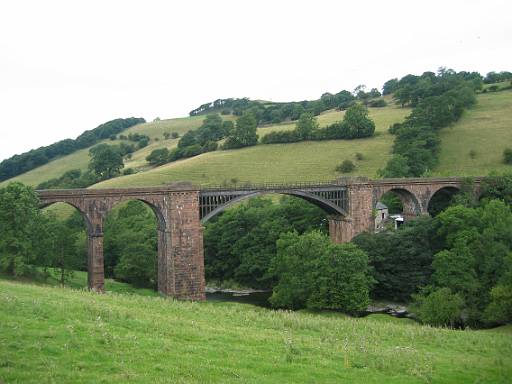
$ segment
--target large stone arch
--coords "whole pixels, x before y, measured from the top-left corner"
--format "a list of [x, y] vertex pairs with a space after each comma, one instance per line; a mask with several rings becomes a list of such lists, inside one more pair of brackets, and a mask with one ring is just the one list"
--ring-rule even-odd
[[219, 206], [210, 212], [201, 219], [202, 224], [204, 224], [209, 220], [223, 212], [230, 207], [240, 202], [251, 198], [268, 194], [278, 194], [300, 198], [324, 210], [328, 215], [335, 215], [346, 216], [347, 214], [344, 210], [330, 201], [310, 193], [299, 190], [263, 190], [247, 193], [235, 198]]
[[460, 192], [460, 186], [456, 185], [440, 185], [442, 186], [437, 186], [437, 188], [429, 190], [430, 193], [428, 197], [425, 202], [425, 208], [430, 215], [431, 212], [431, 203], [435, 197], [440, 195], [441, 194], [452, 195], [452, 196], [457, 193]]
[[149, 207], [153, 212], [157, 220], [157, 229], [160, 231], [165, 231], [169, 226], [166, 213], [166, 208], [164, 204], [164, 196], [128, 196], [130, 195], [114, 198], [109, 200], [108, 204], [108, 208], [105, 214], [105, 218], [117, 205], [131, 201], [139, 201], [143, 203]]
[[93, 224], [90, 218], [85, 211], [81, 206], [73, 202], [62, 199], [63, 200], [58, 200], [46, 202], [44, 202], [40, 205], [40, 209], [43, 209], [55, 204], [63, 203], [73, 207], [74, 208], [79, 212], [83, 219], [86, 226], [86, 233], [89, 234], [93, 234], [95, 229], [94, 228]]

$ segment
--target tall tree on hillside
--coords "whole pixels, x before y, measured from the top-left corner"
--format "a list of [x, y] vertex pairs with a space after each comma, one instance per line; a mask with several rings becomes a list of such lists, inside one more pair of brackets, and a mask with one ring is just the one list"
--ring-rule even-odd
[[318, 128], [318, 124], [317, 120], [312, 113], [306, 112], [301, 115], [296, 125], [296, 132], [298, 136], [301, 140], [307, 140], [312, 138], [316, 129]]
[[256, 145], [258, 140], [258, 136], [256, 132], [257, 128], [257, 122], [256, 118], [252, 112], [244, 112], [242, 116], [237, 120], [236, 125], [227, 139], [224, 145], [224, 149], [229, 149], [245, 147], [249, 146]]
[[122, 157], [117, 147], [106, 145], [108, 144], [100, 144], [88, 150], [91, 157], [89, 167], [100, 179], [108, 179], [113, 177], [119, 175], [120, 171], [124, 166]]

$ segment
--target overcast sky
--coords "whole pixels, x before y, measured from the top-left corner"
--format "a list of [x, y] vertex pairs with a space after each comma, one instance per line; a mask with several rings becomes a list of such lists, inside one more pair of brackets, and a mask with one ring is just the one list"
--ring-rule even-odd
[[2, 0], [0, 6], [0, 159], [66, 138], [75, 138], [83, 131], [118, 117], [143, 117], [147, 120], [185, 116], [198, 105], [218, 98], [241, 97], [279, 101], [313, 99], [328, 91], [352, 90], [359, 84], [380, 88], [386, 80], [410, 73], [418, 74], [444, 66], [458, 70], [476, 70], [484, 74], [492, 70], [512, 70], [512, 4], [509, 0], [461, 1], [303, 1], [180, 1], [38, 1]]

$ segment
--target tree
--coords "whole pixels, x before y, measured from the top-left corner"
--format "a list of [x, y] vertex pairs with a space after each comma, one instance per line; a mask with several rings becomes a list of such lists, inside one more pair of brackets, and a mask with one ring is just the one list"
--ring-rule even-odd
[[152, 165], [161, 165], [167, 163], [169, 160], [169, 151], [168, 149], [164, 147], [164, 148], [155, 149], [146, 157], [146, 161], [147, 161]]
[[317, 120], [312, 113], [308, 112], [304, 112], [300, 117], [296, 125], [295, 131], [296, 131], [298, 137], [302, 140], [307, 140], [312, 138], [315, 132], [318, 127], [318, 123]]
[[407, 158], [402, 155], [398, 154], [392, 157], [387, 163], [385, 168], [383, 170], [379, 170], [379, 176], [386, 178], [401, 178], [410, 176], [410, 169], [408, 163]]
[[89, 169], [95, 173], [100, 179], [108, 179], [120, 174], [120, 171], [124, 166], [122, 157], [117, 147], [106, 145], [108, 144], [100, 144], [88, 150], [91, 158], [89, 165]]
[[33, 189], [18, 182], [13, 182], [0, 189], [0, 270], [14, 276], [18, 276], [30, 273], [32, 270], [32, 265], [37, 262], [37, 258], [42, 248], [38, 248], [39, 242], [44, 237], [44, 228], [41, 214], [38, 208], [39, 200]]
[[251, 112], [244, 112], [241, 117], [237, 119], [236, 125], [227, 139], [224, 145], [224, 149], [229, 149], [240, 148], [249, 146], [256, 145], [258, 141], [258, 136], [256, 132], [257, 128], [257, 121], [255, 115]]
[[59, 281], [62, 286], [72, 277], [74, 270], [79, 268], [81, 264], [77, 257], [77, 244], [78, 233], [69, 222], [59, 220], [54, 216], [49, 216], [47, 223], [47, 242], [48, 246], [46, 250], [49, 257], [45, 266], [55, 267]]
[[503, 152], [503, 160], [505, 164], [512, 164], [512, 148], [506, 148]]
[[391, 79], [385, 82], [383, 86], [383, 90], [382, 94], [385, 95], [391, 94], [391, 93], [395, 92], [398, 87], [398, 79], [396, 78], [392, 79]]
[[348, 129], [349, 134], [351, 138], [359, 138], [368, 137], [373, 135], [375, 130], [375, 125], [373, 121], [368, 117], [368, 111], [366, 107], [360, 104], [355, 104], [347, 109], [343, 121], [346, 125]]
[[441, 288], [426, 295], [419, 295], [415, 296], [415, 313], [422, 322], [425, 323], [436, 326], [448, 326], [452, 327], [461, 322], [461, 318], [464, 302], [462, 298], [458, 294], [454, 293], [448, 288]]
[[351, 160], [345, 159], [340, 165], [336, 167], [336, 171], [343, 173], [349, 173], [354, 171], [355, 169], [355, 165]]
[[276, 276], [277, 281], [270, 299], [271, 304], [275, 307], [294, 309], [306, 308], [315, 309], [334, 309], [352, 313], [365, 309], [369, 301], [369, 287], [371, 280], [368, 275], [368, 260], [367, 255], [353, 244], [332, 244], [327, 236], [317, 231], [312, 231], [299, 236], [296, 232], [284, 233], [277, 242], [277, 256], [273, 259], [270, 271]]

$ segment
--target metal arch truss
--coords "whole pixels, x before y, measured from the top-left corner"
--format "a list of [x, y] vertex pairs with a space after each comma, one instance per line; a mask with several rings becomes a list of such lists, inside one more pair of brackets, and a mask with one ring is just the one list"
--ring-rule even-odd
[[201, 220], [205, 222], [231, 205], [250, 197], [271, 193], [295, 196], [308, 201], [322, 208], [332, 214], [340, 214], [345, 215], [348, 210], [348, 195], [346, 186], [333, 184], [296, 184], [290, 185], [268, 184], [261, 185], [250, 185], [230, 188], [226, 187], [216, 187], [201, 190], [199, 195], [200, 213]]

